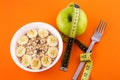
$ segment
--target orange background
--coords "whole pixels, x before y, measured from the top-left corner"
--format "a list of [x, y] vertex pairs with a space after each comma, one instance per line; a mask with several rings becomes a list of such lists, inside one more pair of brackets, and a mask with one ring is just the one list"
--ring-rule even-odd
[[[92, 35], [101, 18], [107, 21], [108, 23], [105, 33], [100, 42], [94, 46], [93, 51], [92, 58], [94, 62], [93, 68], [91, 73], [90, 80], [120, 80], [120, 51], [119, 53], [120, 47], [120, 40], [119, 36], [120, 32], [120, 9], [119, 11], [120, 5], [120, 1], [118, 0], [0, 0], [0, 80], [13, 80], [11, 79], [18, 80], [71, 80], [72, 77], [80, 61], [79, 60], [79, 56], [82, 52], [75, 44], [70, 58], [70, 60], [68, 70], [69, 71], [65, 72], [59, 70], [61, 63], [62, 55], [58, 63], [53, 67], [46, 71], [38, 73], [31, 73], [23, 70], [18, 67], [13, 61], [10, 54], [10, 43], [12, 38], [14, 34], [19, 28], [25, 24], [32, 22], [39, 21], [46, 22], [56, 27], [56, 18], [57, 14], [71, 2], [75, 2], [78, 3], [85, 12], [87, 14], [88, 20], [88, 25], [85, 33], [77, 38], [82, 41], [82, 42], [88, 46], [89, 45], [91, 40], [90, 38]], [[80, 80], [80, 75], [78, 80]]]

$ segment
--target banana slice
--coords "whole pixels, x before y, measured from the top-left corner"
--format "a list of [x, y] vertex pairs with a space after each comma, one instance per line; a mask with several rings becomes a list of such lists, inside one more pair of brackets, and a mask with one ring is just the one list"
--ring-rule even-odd
[[48, 67], [51, 63], [52, 61], [50, 57], [48, 56], [43, 56], [41, 59], [42, 64], [44, 67]]
[[30, 38], [33, 38], [37, 36], [37, 30], [33, 29], [32, 29], [27, 32], [27, 36]]
[[51, 57], [51, 58], [55, 58], [56, 57], [58, 53], [58, 49], [55, 47], [50, 47], [47, 52], [47, 55]]
[[42, 38], [44, 38], [48, 36], [49, 34], [48, 30], [44, 29], [39, 29], [38, 31], [38, 35]]
[[30, 65], [32, 57], [29, 55], [24, 55], [22, 58], [22, 62], [23, 66], [27, 67], [28, 66]]
[[36, 58], [33, 58], [31, 62], [31, 68], [35, 70], [37, 70], [41, 67], [41, 63], [40, 59]]
[[16, 55], [17, 57], [21, 57], [25, 54], [26, 50], [27, 49], [22, 46], [20, 46], [16, 48]]
[[25, 36], [20, 37], [17, 42], [18, 44], [23, 45], [27, 43], [28, 41], [28, 37], [24, 35]]
[[49, 46], [57, 46], [58, 42], [58, 41], [57, 37], [56, 37], [52, 35], [50, 35], [49, 37], [48, 35], [47, 42]]

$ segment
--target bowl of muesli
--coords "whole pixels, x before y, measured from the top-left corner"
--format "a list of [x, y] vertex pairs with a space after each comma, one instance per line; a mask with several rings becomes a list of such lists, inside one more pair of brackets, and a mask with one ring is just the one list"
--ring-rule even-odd
[[49, 24], [42, 22], [31, 22], [33, 23], [29, 23], [21, 27], [14, 35], [11, 41], [10, 48], [11, 55], [13, 60], [18, 66], [24, 70], [31, 72], [40, 72], [48, 69], [55, 65], [57, 63], [61, 56], [63, 48], [63, 44], [62, 39], [59, 33], [54, 27]]

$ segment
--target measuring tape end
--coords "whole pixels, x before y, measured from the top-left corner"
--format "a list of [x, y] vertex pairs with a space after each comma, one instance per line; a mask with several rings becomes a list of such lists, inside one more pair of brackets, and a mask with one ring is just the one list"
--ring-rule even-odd
[[65, 67], [60, 67], [60, 71], [61, 70], [66, 72], [67, 70], [67, 68]]
[[79, 8], [81, 7], [77, 4], [74, 4], [75, 8]]

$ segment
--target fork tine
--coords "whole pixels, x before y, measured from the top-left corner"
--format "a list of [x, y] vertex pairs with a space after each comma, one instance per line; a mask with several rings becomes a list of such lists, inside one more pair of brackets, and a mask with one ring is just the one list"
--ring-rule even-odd
[[96, 30], [97, 32], [103, 34], [104, 31], [106, 27], [107, 24], [108, 23], [102, 20], [100, 20], [99, 24]]
[[99, 33], [102, 33], [103, 25], [104, 25], [104, 21], [102, 19], [101, 21], [101, 25], [99, 27], [99, 31], [98, 29]]
[[102, 25], [102, 21], [101, 19], [96, 29], [96, 33], [97, 31], [99, 34], [101, 26]]
[[102, 24], [101, 34], [103, 34], [104, 30], [106, 29], [107, 23], [108, 22], [104, 22], [103, 26]]

